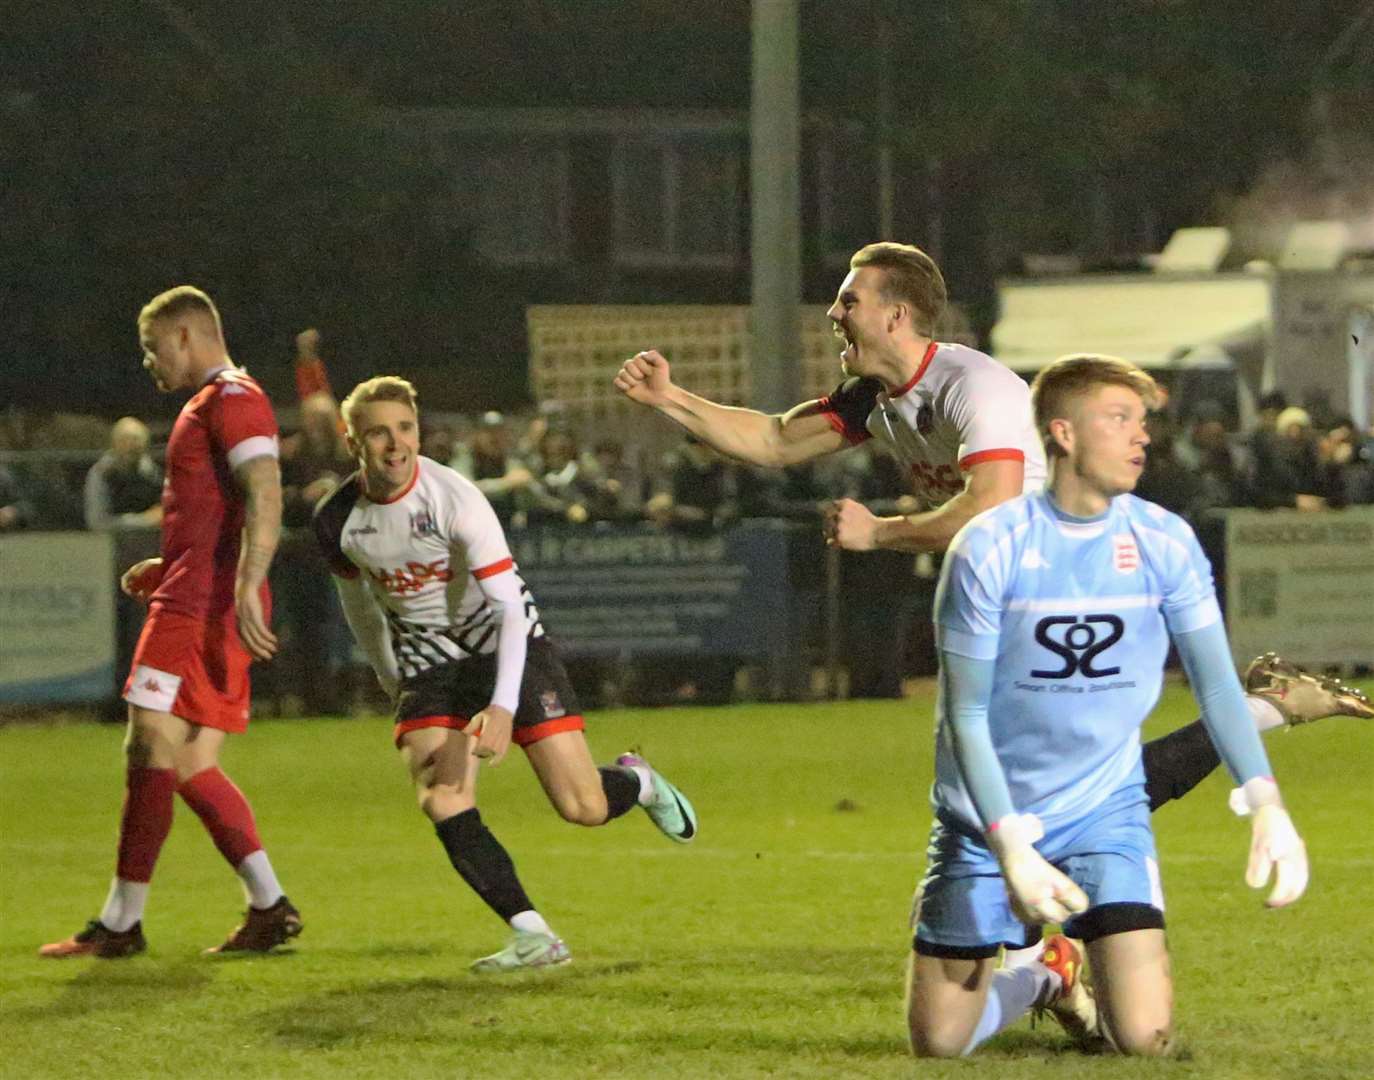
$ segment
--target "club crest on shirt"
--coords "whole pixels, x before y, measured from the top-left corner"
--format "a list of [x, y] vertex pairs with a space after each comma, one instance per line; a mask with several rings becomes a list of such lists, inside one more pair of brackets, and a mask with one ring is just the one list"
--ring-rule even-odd
[[1118, 534], [1113, 536], [1114, 565], [1117, 572], [1125, 574], [1133, 572], [1140, 567], [1140, 556], [1134, 537], [1129, 534]]
[[433, 518], [427, 508], [410, 513], [410, 518], [412, 534], [417, 537], [428, 536], [437, 536], [438, 530]]
[[553, 690], [540, 692], [540, 704], [546, 719], [554, 719], [566, 715], [566, 711], [557, 692]]

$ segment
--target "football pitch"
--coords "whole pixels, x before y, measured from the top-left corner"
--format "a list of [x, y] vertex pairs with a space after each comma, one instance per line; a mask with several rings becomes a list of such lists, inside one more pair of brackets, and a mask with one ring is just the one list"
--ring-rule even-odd
[[[1220, 774], [1156, 815], [1175, 975], [1179, 1059], [1163, 1063], [1080, 1056], [1052, 1022], [1018, 1024], [964, 1062], [916, 1062], [908, 1057], [901, 1003], [909, 904], [929, 825], [932, 701], [926, 691], [911, 701], [614, 711], [590, 717], [589, 740], [599, 761], [635, 745], [692, 797], [700, 815], [700, 838], [685, 848], [667, 842], [640, 811], [596, 830], [563, 824], [549, 807], [518, 750], [482, 776], [479, 799], [485, 820], [510, 851], [530, 894], [574, 953], [571, 966], [513, 977], [471, 976], [467, 963], [503, 944], [506, 930], [458, 880], [413, 799], [383, 719], [260, 721], [227, 748], [225, 766], [253, 800], [264, 841], [306, 928], [292, 949], [270, 956], [203, 958], [238, 920], [243, 895], [193, 815], [181, 804], [149, 897], [147, 954], [122, 961], [38, 959], [37, 945], [71, 934], [97, 913], [108, 886], [122, 785], [120, 729], [86, 724], [0, 728], [0, 1077], [713, 1077], [1097, 1077], [1354, 1078], [1374, 1075], [1374, 724], [1342, 718], [1267, 737], [1268, 749], [1312, 858], [1313, 884], [1295, 908], [1267, 912], [1242, 880], [1249, 828], [1225, 807], [1228, 784]], [[1195, 715], [1186, 690], [1172, 684], [1148, 730], [1164, 731]]]

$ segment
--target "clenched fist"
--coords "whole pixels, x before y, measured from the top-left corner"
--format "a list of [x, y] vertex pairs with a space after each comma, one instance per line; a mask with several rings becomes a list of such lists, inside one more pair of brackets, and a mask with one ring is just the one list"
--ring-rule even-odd
[[614, 386], [632, 400], [650, 406], [658, 406], [664, 402], [671, 385], [669, 362], [656, 349], [638, 353], [624, 363], [614, 379]]
[[878, 519], [862, 504], [848, 498], [837, 500], [825, 509], [823, 527], [827, 544], [851, 551], [865, 551], [874, 550], [876, 546], [876, 530]]

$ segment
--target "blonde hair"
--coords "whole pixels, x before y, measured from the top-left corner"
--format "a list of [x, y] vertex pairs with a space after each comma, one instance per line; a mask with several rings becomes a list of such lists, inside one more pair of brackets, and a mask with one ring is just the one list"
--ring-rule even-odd
[[146, 449], [150, 442], [150, 432], [146, 424], [137, 418], [130, 416], [125, 416], [116, 421], [112, 427], [110, 434], [112, 443], [122, 435], [134, 436], [138, 439], [142, 447]]
[[355, 414], [363, 405], [379, 401], [392, 401], [407, 405], [418, 415], [417, 394], [414, 385], [402, 377], [391, 375], [375, 376], [355, 386], [342, 402], [340, 409], [350, 436], [356, 439]]
[[931, 257], [913, 245], [885, 241], [870, 244], [858, 250], [850, 259], [850, 269], [872, 267], [883, 271], [883, 284], [879, 291], [886, 302], [897, 300], [907, 302], [913, 309], [913, 324], [917, 332], [927, 337], [933, 336], [936, 323], [944, 311], [947, 303], [947, 288], [941, 272]]
[[1281, 433], [1285, 432], [1287, 428], [1293, 425], [1297, 425], [1303, 428], [1311, 428], [1310, 414], [1300, 406], [1289, 406], [1278, 413], [1275, 422], [1275, 430]]
[[180, 285], [158, 294], [141, 309], [138, 319], [139, 336], [145, 336], [152, 323], [157, 320], [172, 319], [191, 314], [207, 318], [213, 325], [218, 338], [223, 339], [223, 328], [219, 312], [210, 297], [200, 289], [189, 285]]
[[1160, 401], [1160, 390], [1154, 379], [1137, 365], [1117, 357], [1098, 354], [1072, 354], [1058, 358], [1039, 372], [1031, 384], [1031, 398], [1036, 427], [1049, 456], [1062, 456], [1063, 452], [1050, 433], [1049, 425], [1055, 419], [1065, 418], [1071, 402], [1104, 385], [1120, 386], [1139, 394], [1147, 409], [1154, 409]]

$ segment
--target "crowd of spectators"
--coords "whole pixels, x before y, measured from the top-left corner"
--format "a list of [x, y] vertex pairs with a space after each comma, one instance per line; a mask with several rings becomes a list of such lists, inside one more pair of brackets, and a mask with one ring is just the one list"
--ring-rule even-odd
[[1350, 417], [1337, 415], [1318, 397], [1298, 407], [1277, 390], [1260, 398], [1255, 425], [1244, 431], [1231, 431], [1223, 408], [1207, 398], [1151, 417], [1147, 465], [1135, 492], [1183, 516], [1191, 523], [1219, 581], [1226, 580], [1225, 511], [1232, 508], [1286, 509], [1309, 513], [1333, 512], [1349, 506], [1374, 504], [1374, 429], [1362, 431]]
[[[852, 452], [782, 471], [752, 469], [726, 461], [688, 436], [665, 453], [650, 454], [607, 435], [584, 441], [555, 402], [519, 418], [491, 410], [473, 418], [442, 413], [423, 415], [423, 452], [471, 478], [485, 493], [506, 528], [639, 522], [691, 530], [710, 530], [747, 517], [814, 518], [825, 501], [847, 495], [888, 513], [914, 510], [910, 487], [895, 460], [870, 443]], [[1197, 528], [1217, 510], [1239, 507], [1317, 512], [1374, 503], [1374, 434], [1314, 403], [1291, 405], [1277, 392], [1261, 400], [1257, 423], [1249, 431], [1232, 431], [1222, 407], [1207, 399], [1151, 417], [1149, 460], [1136, 493], [1183, 515]], [[0, 529], [119, 530], [156, 527], [160, 521], [160, 453], [143, 421], [127, 416], [110, 426], [89, 416], [38, 416], [12, 406], [0, 413]], [[309, 377], [298, 405], [283, 409], [282, 469], [287, 527], [307, 525], [313, 505], [353, 469], [341, 431], [337, 403], [322, 376]]]
[[[422, 451], [473, 480], [484, 491], [507, 530], [625, 526], [707, 533], [748, 517], [818, 522], [822, 507], [837, 497], [856, 498], [881, 515], [918, 510], [908, 476], [876, 440], [843, 454], [779, 471], [755, 469], [727, 461], [687, 436], [663, 453], [626, 445], [607, 433], [585, 440], [557, 403], [550, 403], [517, 418], [493, 410], [471, 417], [431, 412], [422, 413]], [[1164, 410], [1150, 419], [1151, 448], [1137, 493], [1182, 515], [1194, 526], [1219, 575], [1224, 575], [1225, 508], [1289, 508], [1316, 514], [1374, 502], [1374, 434], [1312, 401], [1299, 408], [1273, 392], [1261, 400], [1257, 423], [1238, 432], [1221, 406], [1207, 399]], [[12, 406], [0, 413], [0, 530], [109, 530], [155, 551], [162, 479], [156, 442], [144, 422], [127, 416], [111, 425], [87, 416], [34, 416]], [[272, 580], [293, 668], [327, 675], [306, 680], [302, 695], [306, 711], [333, 711], [344, 688], [339, 675], [351, 651], [328, 577], [306, 530], [314, 505], [352, 471], [337, 403], [318, 353], [319, 334], [307, 330], [297, 337], [297, 402], [280, 408], [285, 537]], [[905, 640], [924, 623], [918, 610], [934, 569], [926, 559], [924, 585], [912, 556], [880, 552], [842, 557], [844, 630], [851, 694], [896, 697], [911, 657], [930, 651]]]
[[1138, 494], [1185, 516], [1196, 526], [1215, 510], [1239, 507], [1267, 509], [1284, 508], [1315, 512], [1374, 502], [1374, 430], [1362, 432], [1350, 417], [1336, 415], [1318, 399], [1304, 406], [1290, 405], [1283, 394], [1274, 391], [1261, 398], [1256, 425], [1242, 433], [1229, 432], [1221, 406], [1205, 399], [1175, 414], [1164, 413], [1150, 419], [1151, 446]]

